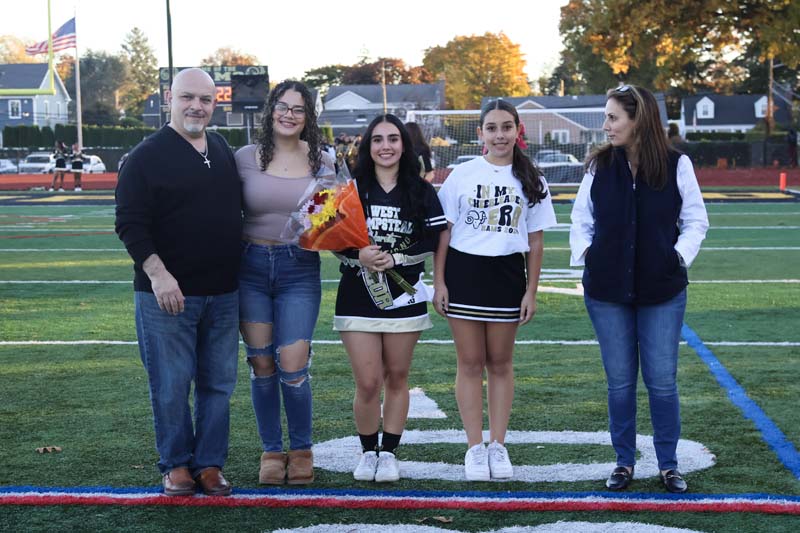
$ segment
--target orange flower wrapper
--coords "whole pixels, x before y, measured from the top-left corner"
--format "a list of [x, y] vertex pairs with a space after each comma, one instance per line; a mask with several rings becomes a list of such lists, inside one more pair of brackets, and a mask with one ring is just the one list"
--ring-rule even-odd
[[[350, 180], [345, 186], [337, 186], [334, 190], [326, 189], [327, 193], [333, 195], [333, 208], [335, 212], [332, 217], [308, 228], [299, 236], [299, 246], [307, 250], [320, 251], [324, 250], [338, 251], [350, 248], [361, 249], [370, 244], [362, 205], [354, 181]], [[314, 207], [309, 205], [307, 209]]]
[[[374, 243], [370, 238], [363, 207], [361, 203], [355, 181], [349, 176], [345, 162], [341, 160], [338, 172], [323, 166], [300, 200], [297, 211], [291, 214], [281, 236], [284, 240], [295, 243], [303, 249], [314, 251], [331, 251], [336, 252], [348, 249], [361, 249]], [[385, 282], [386, 275], [393, 280], [408, 294], [413, 296], [416, 292], [415, 288], [398, 273], [390, 269], [384, 273], [368, 272], [362, 268], [362, 273], [374, 283], [385, 285], [385, 292], [390, 291]], [[388, 305], [394, 302], [389, 292], [388, 297], [389, 301], [380, 303]]]
[[314, 251], [339, 251], [351, 248], [362, 249], [370, 244], [366, 220], [355, 182], [349, 175], [344, 161], [340, 161], [338, 171], [325, 166], [321, 167], [315, 178], [301, 197], [296, 211], [292, 213], [281, 235], [282, 240], [294, 243], [304, 249]]

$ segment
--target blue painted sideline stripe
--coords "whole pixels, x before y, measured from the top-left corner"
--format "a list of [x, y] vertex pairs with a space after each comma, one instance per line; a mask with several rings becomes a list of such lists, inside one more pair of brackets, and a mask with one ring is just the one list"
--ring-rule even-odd
[[753, 421], [756, 427], [762, 433], [762, 438], [776, 454], [785, 467], [790, 470], [795, 477], [800, 479], [800, 454], [793, 444], [779, 428], [753, 400], [749, 398], [745, 390], [727, 370], [712, 352], [705, 345], [696, 333], [684, 323], [682, 327], [682, 336], [708, 367], [718, 382], [727, 392], [731, 402], [741, 410], [745, 417]]

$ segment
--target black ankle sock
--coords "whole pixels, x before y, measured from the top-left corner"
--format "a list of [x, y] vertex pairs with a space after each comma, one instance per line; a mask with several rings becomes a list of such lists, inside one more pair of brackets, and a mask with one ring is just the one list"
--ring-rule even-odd
[[358, 435], [364, 452], [371, 451], [376, 451], [378, 447], [378, 432], [373, 433], [375, 434], [365, 435], [359, 433]]
[[387, 432], [384, 432], [383, 435], [381, 447], [381, 451], [385, 451], [387, 452], [394, 453], [399, 444], [401, 438], [401, 434], [395, 434]]

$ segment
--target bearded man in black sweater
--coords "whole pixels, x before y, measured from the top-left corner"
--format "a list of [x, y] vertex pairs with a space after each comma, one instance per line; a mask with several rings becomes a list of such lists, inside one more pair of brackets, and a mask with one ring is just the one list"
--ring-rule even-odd
[[[134, 279], [136, 326], [141, 358], [148, 375], [160, 471], [162, 475], [165, 495], [176, 496], [194, 494], [197, 483], [207, 495], [229, 495], [232, 485], [221, 475], [228, 449], [229, 423], [229, 401], [236, 383], [238, 350], [238, 275], [241, 229], [241, 188], [232, 152], [223, 137], [205, 130], [216, 104], [214, 81], [201, 69], [186, 69], [177, 74], [168, 95], [172, 121], [134, 148], [120, 172], [116, 192], [116, 231], [134, 261]], [[187, 400], [194, 380], [194, 420]]]

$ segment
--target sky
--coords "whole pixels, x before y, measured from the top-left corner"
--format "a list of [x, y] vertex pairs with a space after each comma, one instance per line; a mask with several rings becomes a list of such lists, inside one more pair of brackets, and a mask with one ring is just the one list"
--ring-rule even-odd
[[[421, 65], [425, 49], [444, 45], [456, 36], [503, 32], [515, 43], [519, 44], [526, 60], [528, 78], [534, 80], [556, 67], [562, 46], [558, 31], [560, 9], [568, 0], [509, 0], [494, 2], [468, 0], [389, 0], [381, 2], [339, 0], [290, 2], [273, 0], [170, 0], [174, 66], [195, 66], [219, 47], [228, 46], [256, 56], [261, 64], [268, 66], [271, 82], [302, 77], [305, 71], [330, 64], [354, 65], [364, 55], [372, 60], [382, 57], [401, 58], [410, 66]], [[76, 14], [78, 48], [119, 53], [126, 34], [135, 26], [145, 33], [156, 54], [160, 67], [168, 65], [166, 0], [51, 0], [52, 32]], [[47, 0], [0, 0], [20, 15], [0, 17], [0, 35], [12, 35], [27, 40], [43, 41], [47, 35]]]

